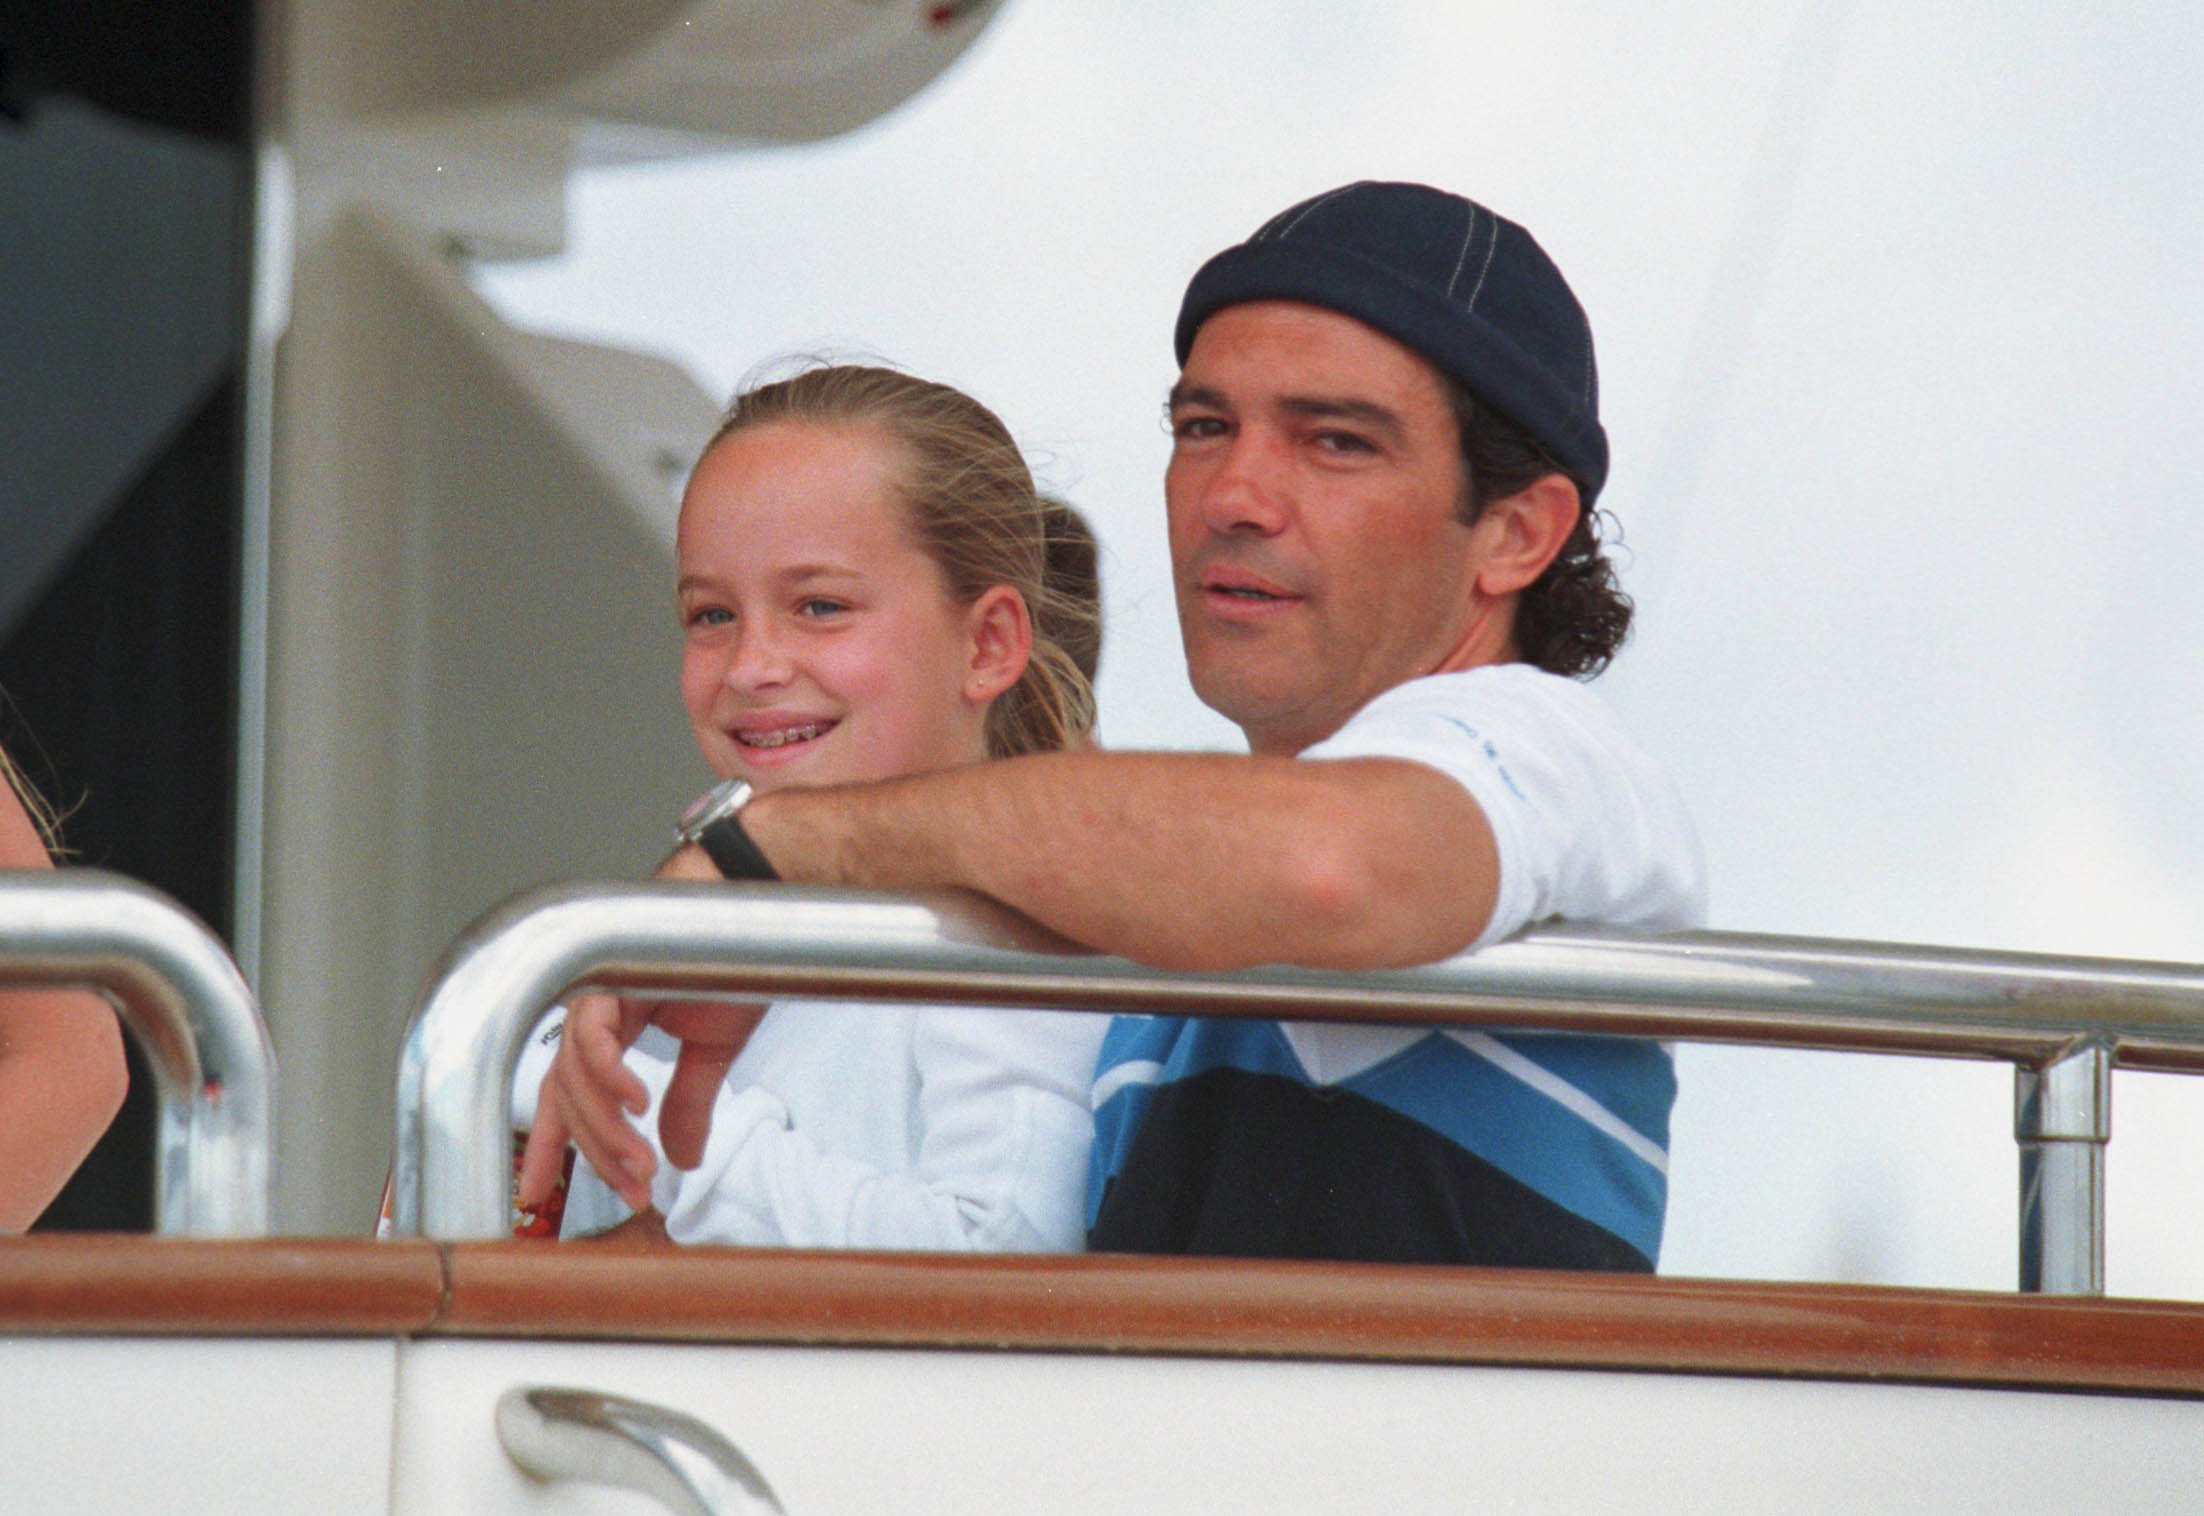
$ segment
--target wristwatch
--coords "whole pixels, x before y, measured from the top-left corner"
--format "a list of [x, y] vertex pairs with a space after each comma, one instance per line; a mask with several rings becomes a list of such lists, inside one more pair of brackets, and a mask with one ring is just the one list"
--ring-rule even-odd
[[698, 844], [722, 874], [728, 880], [777, 880], [781, 877], [740, 824], [739, 813], [753, 797], [753, 787], [744, 779], [730, 778], [712, 787], [686, 809], [675, 830], [676, 845]]

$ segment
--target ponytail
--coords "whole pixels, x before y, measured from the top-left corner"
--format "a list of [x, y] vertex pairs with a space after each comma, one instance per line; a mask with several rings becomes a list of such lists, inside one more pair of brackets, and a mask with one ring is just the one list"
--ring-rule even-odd
[[1086, 521], [1072, 506], [1049, 497], [1036, 496], [1043, 536], [1043, 578], [1037, 593], [1027, 597], [1034, 642], [1027, 666], [1017, 683], [990, 710], [987, 733], [991, 757], [1077, 748], [1091, 739], [1096, 713], [1093, 685], [1102, 641], [1097, 544]]

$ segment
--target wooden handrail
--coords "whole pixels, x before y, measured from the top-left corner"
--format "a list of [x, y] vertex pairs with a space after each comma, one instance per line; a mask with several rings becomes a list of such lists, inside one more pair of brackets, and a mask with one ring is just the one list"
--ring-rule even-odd
[[2204, 1397], [2204, 1303], [2033, 1296], [1872, 1286], [1718, 1281], [1410, 1266], [1155, 1258], [627, 1249], [543, 1244], [314, 1241], [240, 1242], [38, 1236], [0, 1245], [0, 1332], [539, 1338], [1165, 1354], [1506, 1365], [2143, 1392]]
[[42, 1234], [0, 1241], [0, 1332], [373, 1336], [418, 1333], [430, 1329], [445, 1308], [445, 1261], [434, 1247], [339, 1239], [219, 1240], [101, 1235]]

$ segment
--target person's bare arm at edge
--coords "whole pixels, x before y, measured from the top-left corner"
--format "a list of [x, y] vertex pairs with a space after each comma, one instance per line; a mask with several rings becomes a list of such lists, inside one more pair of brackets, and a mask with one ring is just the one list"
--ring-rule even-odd
[[[44, 1210], [110, 1124], [128, 1089], [120, 1026], [113, 1010], [99, 995], [78, 990], [28, 989], [0, 993], [0, 1233], [22, 1231]], [[0, 868], [33, 870], [53, 867], [42, 839], [4, 776], [0, 774]]]
[[25, 1230], [62, 1188], [110, 1124], [128, 1089], [119, 1024], [112, 1008], [97, 994], [70, 990], [22, 990], [0, 994], [0, 1129], [0, 1234]]
[[742, 825], [788, 881], [899, 890], [958, 887], [985, 893], [1074, 941], [1160, 968], [1231, 968], [1269, 962], [1333, 968], [1390, 967], [1432, 961], [1465, 949], [1485, 927], [1497, 896], [1498, 860], [1489, 822], [1459, 782], [1418, 763], [1380, 758], [1327, 761], [1172, 753], [1087, 752], [1037, 755], [863, 786], [775, 792], [751, 802]]

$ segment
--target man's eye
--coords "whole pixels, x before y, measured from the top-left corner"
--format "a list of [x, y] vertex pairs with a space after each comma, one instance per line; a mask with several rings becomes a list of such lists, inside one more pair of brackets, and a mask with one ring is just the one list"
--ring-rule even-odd
[[1321, 432], [1316, 435], [1316, 443], [1325, 450], [1337, 453], [1369, 453], [1377, 450], [1368, 438], [1355, 433], [1334, 430]]
[[1210, 439], [1222, 435], [1226, 429], [1225, 423], [1221, 418], [1203, 415], [1187, 415], [1174, 418], [1171, 425], [1172, 435], [1180, 441], [1193, 441]]

